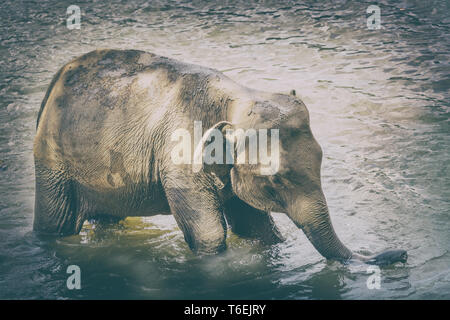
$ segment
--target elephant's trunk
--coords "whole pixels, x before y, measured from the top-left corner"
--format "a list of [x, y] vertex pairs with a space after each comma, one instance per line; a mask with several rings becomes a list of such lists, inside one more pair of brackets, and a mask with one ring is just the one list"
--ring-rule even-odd
[[353, 259], [362, 261], [371, 264], [376, 264], [381, 265], [394, 263], [400, 261], [405, 262], [407, 258], [406, 250], [390, 250], [374, 256], [367, 257], [354, 253], [343, 244], [338, 237], [335, 232], [331, 222], [325, 198], [321, 191], [309, 195], [296, 198], [292, 203], [288, 212], [289, 215], [296, 225], [303, 230], [307, 237], [322, 256], [328, 259], [343, 261], [347, 261]]

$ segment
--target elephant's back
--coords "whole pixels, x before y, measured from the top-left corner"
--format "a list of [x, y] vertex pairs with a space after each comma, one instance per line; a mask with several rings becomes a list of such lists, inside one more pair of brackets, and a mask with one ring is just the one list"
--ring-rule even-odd
[[[181, 62], [147, 52], [136, 50], [117, 50], [106, 49], [92, 51], [73, 60], [65, 65], [57, 72], [49, 86], [40, 108], [37, 119], [37, 129], [46, 108], [53, 105], [63, 110], [69, 110], [73, 113], [68, 115], [71, 122], [75, 121], [74, 115], [77, 111], [81, 113], [107, 111], [128, 108], [138, 105], [144, 100], [150, 97], [154, 99], [168, 94], [177, 81], [182, 80], [189, 75], [199, 78], [207, 78], [213, 74], [222, 75], [215, 70]], [[145, 97], [141, 94], [150, 94]]]
[[135, 50], [97, 50], [88, 53], [70, 62], [60, 69], [53, 79], [42, 103], [39, 113], [34, 148], [35, 160], [50, 168], [61, 167], [77, 179], [92, 187], [121, 187], [132, 182], [142, 182], [151, 170], [149, 167], [153, 160], [154, 148], [150, 147], [152, 136], [164, 122], [167, 110], [164, 104], [173, 99], [170, 89], [177, 83], [173, 75], [169, 77], [172, 62], [154, 54]]
[[213, 77], [218, 79], [226, 77], [216, 70], [182, 62], [139, 50], [114, 50], [106, 49], [92, 51], [71, 61], [61, 68], [54, 77], [41, 104], [37, 120], [37, 131], [42, 123], [57, 118], [59, 122], [51, 121], [53, 126], [61, 124], [66, 131], [73, 127], [79, 129], [84, 125], [88, 125], [91, 130], [99, 126], [104, 126], [106, 121], [112, 123], [110, 117], [117, 117], [115, 123], [121, 123], [135, 115], [139, 117], [150, 114], [163, 106], [167, 109], [168, 101], [178, 99], [171, 105], [184, 108], [183, 112], [193, 110], [186, 110], [192, 98], [207, 89], [208, 81]]

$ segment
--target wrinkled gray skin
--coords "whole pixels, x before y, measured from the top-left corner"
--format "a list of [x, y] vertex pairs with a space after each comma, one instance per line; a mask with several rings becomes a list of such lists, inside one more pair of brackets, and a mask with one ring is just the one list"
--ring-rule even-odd
[[[283, 241], [269, 213], [271, 211], [286, 213], [298, 227], [302, 229], [314, 246], [324, 257], [343, 261], [355, 259], [369, 263], [384, 264], [407, 260], [405, 250], [392, 250], [377, 256], [366, 257], [353, 253], [339, 240], [332, 227], [325, 198], [321, 188], [320, 173], [322, 150], [311, 133], [308, 112], [304, 104], [293, 95], [275, 94], [253, 90], [239, 85], [216, 70], [183, 63], [149, 53], [135, 50], [96, 50], [74, 60], [63, 67], [55, 76], [43, 101], [39, 114], [34, 149], [36, 177], [36, 195], [34, 229], [43, 234], [68, 235], [78, 234], [85, 220], [101, 216], [112, 216], [119, 219], [129, 216], [149, 216], [159, 214], [173, 214], [191, 249], [198, 254], [212, 254], [224, 250], [228, 222], [234, 233], [244, 237], [258, 238], [267, 243]], [[200, 172], [194, 173], [190, 165], [174, 165], [170, 155], [176, 142], [171, 142], [171, 133], [178, 128], [187, 128], [193, 134], [193, 121], [203, 121], [203, 133], [209, 128], [280, 128], [280, 166], [277, 174], [266, 176], [260, 174], [258, 165], [205, 165]], [[223, 126], [223, 120], [230, 124]]]

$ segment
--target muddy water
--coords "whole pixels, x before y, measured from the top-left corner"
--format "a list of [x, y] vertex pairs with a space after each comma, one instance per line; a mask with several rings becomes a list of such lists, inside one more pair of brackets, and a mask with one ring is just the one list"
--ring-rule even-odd
[[[339, 1], [295, 3], [291, 1], [228, 2], [220, 1], [113, 1], [108, 6], [99, 1], [9, 1], [0, 4], [0, 267], [0, 298], [141, 298], [148, 299], [175, 298], [372, 299], [450, 298], [449, 121], [449, 97], [450, 7], [447, 1], [381, 1], [381, 30], [367, 30], [365, 9], [372, 3]], [[191, 254], [171, 215], [128, 219], [118, 225], [86, 224], [80, 235], [61, 239], [37, 239], [32, 232], [34, 192], [34, 174], [32, 148], [37, 111], [52, 76], [69, 59], [97, 48], [135, 48], [215, 68], [242, 84], [266, 91], [287, 92], [294, 88], [310, 109], [312, 130], [324, 150], [323, 185], [336, 231], [345, 244], [360, 253], [374, 253], [389, 247], [400, 247], [409, 251], [409, 263], [381, 268], [381, 289], [368, 290], [367, 266], [358, 264], [345, 265], [324, 260], [295, 226], [283, 214], [273, 213], [278, 225], [287, 239], [283, 244], [267, 247], [229, 235], [227, 253], [212, 257], [200, 258]], [[75, 3], [82, 9], [81, 30], [70, 30], [65, 27], [66, 7]], [[80, 266], [82, 273], [82, 289], [71, 291], [66, 288], [67, 267], [73, 264]]]

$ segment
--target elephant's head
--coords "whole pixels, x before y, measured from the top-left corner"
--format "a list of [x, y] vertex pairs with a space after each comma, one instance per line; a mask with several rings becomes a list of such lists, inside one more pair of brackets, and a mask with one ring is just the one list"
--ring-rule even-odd
[[[273, 211], [286, 213], [298, 227], [302, 229], [315, 248], [326, 258], [344, 261], [355, 259], [374, 264], [387, 264], [407, 260], [407, 253], [403, 250], [390, 250], [375, 256], [367, 257], [352, 252], [339, 240], [332, 226], [325, 197], [322, 191], [320, 175], [322, 156], [322, 150], [312, 134], [309, 123], [309, 114], [304, 104], [293, 95], [285, 95], [277, 94], [264, 101], [253, 102], [241, 110], [239, 115], [234, 117], [233, 123], [221, 123], [216, 126], [224, 135], [232, 129], [278, 129], [279, 142], [277, 146], [269, 142], [272, 138], [278, 138], [269, 132], [267, 140], [267, 152], [272, 154], [271, 160], [276, 162], [275, 167], [277, 171], [268, 173], [261, 168], [265, 166], [259, 160], [257, 164], [241, 163], [234, 163], [230, 172], [232, 189], [239, 198], [255, 208], [268, 212]], [[251, 154], [251, 138], [247, 138], [244, 150], [236, 140], [229, 145], [234, 145], [235, 159], [244, 151], [248, 160]], [[265, 146], [258, 143], [259, 150]], [[233, 136], [228, 134], [227, 141]]]

